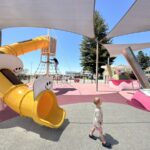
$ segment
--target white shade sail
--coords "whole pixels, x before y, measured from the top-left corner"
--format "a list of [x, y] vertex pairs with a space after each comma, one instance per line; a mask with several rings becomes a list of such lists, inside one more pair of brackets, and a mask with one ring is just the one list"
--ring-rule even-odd
[[136, 44], [103, 44], [103, 45], [108, 51], [111, 57], [116, 56], [122, 54], [122, 50], [127, 48], [130, 47], [135, 51], [136, 50], [141, 50], [146, 48], [150, 48], [150, 43], [140, 43]]
[[125, 15], [120, 21], [112, 30], [107, 36], [108, 38], [113, 37], [119, 36], [122, 35], [126, 35], [126, 34], [142, 32], [146, 31], [150, 31], [150, 0], [136, 0], [135, 2], [129, 10]]
[[95, 2], [95, 0], [0, 0], [0, 28], [2, 29], [10, 27], [39, 27], [57, 29], [73, 32], [93, 38], [94, 36], [93, 17]]

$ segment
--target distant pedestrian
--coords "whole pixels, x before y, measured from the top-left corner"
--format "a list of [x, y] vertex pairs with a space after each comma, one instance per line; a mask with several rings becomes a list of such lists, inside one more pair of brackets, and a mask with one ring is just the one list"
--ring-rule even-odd
[[92, 127], [90, 132], [89, 137], [95, 140], [98, 139], [93, 135], [96, 129], [97, 130], [99, 131], [100, 138], [103, 146], [108, 148], [112, 148], [111, 144], [105, 141], [105, 139], [103, 135], [103, 131], [102, 127], [103, 123], [103, 116], [102, 107], [101, 109], [102, 102], [99, 97], [95, 97], [94, 102], [94, 103], [96, 106], [94, 113], [93, 123], [93, 127]]

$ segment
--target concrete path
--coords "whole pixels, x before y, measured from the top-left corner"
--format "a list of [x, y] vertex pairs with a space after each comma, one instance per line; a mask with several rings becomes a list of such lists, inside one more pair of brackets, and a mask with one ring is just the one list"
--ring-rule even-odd
[[[106, 150], [101, 145], [99, 139], [95, 141], [88, 138], [88, 133], [91, 126], [94, 107], [94, 105], [90, 103], [84, 103], [80, 104], [74, 104], [62, 106], [67, 110], [67, 117], [65, 122], [63, 126], [59, 129], [52, 129], [37, 125], [31, 119], [18, 117], [5, 121], [0, 123], [0, 150], [61, 150], [99, 150], [97, 149]], [[150, 113], [130, 106], [119, 104], [103, 103], [104, 119], [104, 131], [106, 139], [113, 144], [113, 150], [150, 150]]]

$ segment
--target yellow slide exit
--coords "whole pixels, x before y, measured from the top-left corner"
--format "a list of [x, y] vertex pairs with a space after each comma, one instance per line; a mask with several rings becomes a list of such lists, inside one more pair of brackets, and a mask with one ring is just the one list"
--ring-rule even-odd
[[[52, 91], [48, 90], [46, 90], [42, 92], [34, 99], [34, 97], [33, 90], [30, 90], [27, 85], [23, 84], [15, 75], [12, 71], [9, 70], [4, 68], [0, 70], [0, 94], [3, 98], [3, 101], [11, 108], [22, 116], [24, 116], [32, 118], [36, 123], [52, 128], [58, 128], [63, 124], [65, 117], [66, 113], [63, 109], [59, 107], [57, 103], [57, 99], [55, 95]], [[27, 53], [40, 48], [48, 48], [50, 43], [49, 38], [47, 37], [39, 37], [34, 39], [2, 47], [0, 47], [0, 53], [9, 54], [17, 56]]]

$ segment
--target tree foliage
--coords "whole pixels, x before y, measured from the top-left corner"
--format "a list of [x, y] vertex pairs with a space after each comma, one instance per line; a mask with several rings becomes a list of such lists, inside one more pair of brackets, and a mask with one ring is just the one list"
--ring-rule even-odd
[[[94, 17], [94, 30], [96, 39], [102, 42], [99, 45], [99, 66], [98, 71], [100, 74], [105, 70], [101, 68], [102, 65], [106, 65], [107, 63], [107, 59], [109, 56], [109, 54], [107, 50], [101, 45], [102, 44], [106, 44], [111, 43], [111, 40], [106, 38], [105, 39], [108, 28], [103, 19], [96, 10]], [[81, 66], [82, 66], [84, 71], [89, 71], [93, 74], [95, 74], [96, 70], [96, 40], [91, 38], [83, 37], [83, 38], [80, 49], [81, 55]], [[110, 58], [110, 63], [111, 65], [114, 59], [115, 58]]]
[[144, 70], [148, 67], [150, 66], [150, 58], [149, 55], [148, 57], [146, 53], [145, 55], [143, 51], [139, 51], [137, 57], [139, 63], [142, 69]]

